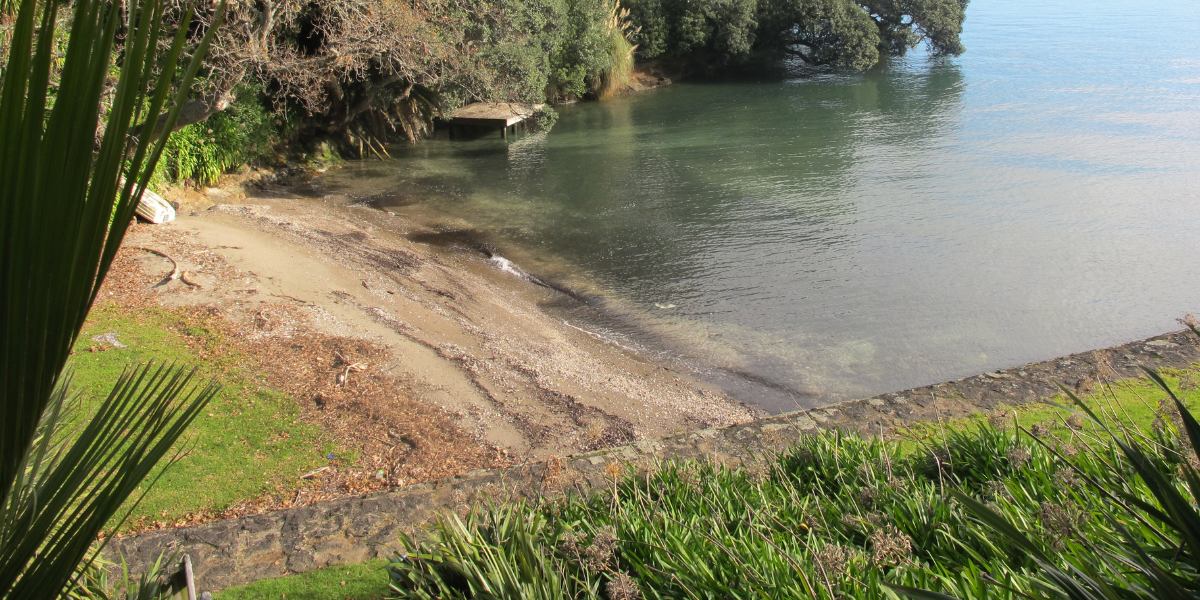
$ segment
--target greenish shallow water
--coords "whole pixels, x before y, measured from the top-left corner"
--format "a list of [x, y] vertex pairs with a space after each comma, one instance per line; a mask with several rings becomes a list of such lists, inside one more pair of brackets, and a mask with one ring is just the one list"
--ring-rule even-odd
[[328, 178], [357, 197], [394, 193], [394, 211], [433, 211], [463, 219], [487, 234], [517, 263], [600, 296], [604, 312], [575, 311], [593, 327], [694, 366], [747, 401], [774, 411], [910, 387], [1134, 339], [1175, 327], [1175, 319], [1200, 308], [1200, 35], [1200, 14], [1193, 3], [1108, 0], [1087, 3], [974, 0], [968, 12], [965, 56], [939, 60], [919, 52], [864, 75], [795, 76], [784, 80], [676, 85], [627, 99], [565, 107], [554, 131], [510, 143], [430, 141], [399, 151], [391, 161], [350, 165]]

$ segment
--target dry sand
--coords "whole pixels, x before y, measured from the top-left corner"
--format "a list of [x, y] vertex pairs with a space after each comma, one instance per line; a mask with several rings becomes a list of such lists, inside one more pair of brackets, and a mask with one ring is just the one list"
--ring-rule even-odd
[[[661, 437], [689, 429], [745, 422], [757, 414], [719, 391], [607, 341], [542, 309], [558, 293], [504, 272], [476, 253], [413, 242], [438, 233], [426, 224], [378, 210], [280, 192], [247, 194], [234, 186], [204, 191], [174, 191], [167, 198], [183, 202], [175, 224], [133, 226], [113, 275], [111, 298], [133, 302], [138, 296], [168, 307], [202, 307], [225, 320], [244, 348], [249, 348], [304, 409], [302, 413], [340, 436], [378, 439], [379, 467], [400, 474], [415, 445], [426, 455], [420, 473], [442, 476], [470, 468], [566, 455], [647, 437]], [[456, 430], [445, 435], [397, 441], [398, 423]], [[162, 252], [177, 261], [183, 278], [161, 282], [173, 268], [169, 260], [146, 249]], [[388, 479], [394, 485], [427, 478], [410, 474]], [[442, 453], [451, 466], [433, 464]]]

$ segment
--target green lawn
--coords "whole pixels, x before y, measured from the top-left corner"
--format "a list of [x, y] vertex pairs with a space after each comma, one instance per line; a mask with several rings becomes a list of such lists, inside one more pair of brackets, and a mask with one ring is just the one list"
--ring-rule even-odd
[[[131, 514], [131, 524], [149, 521], [173, 521], [194, 513], [221, 511], [237, 503], [273, 493], [285, 493], [298, 487], [298, 476], [326, 462], [327, 449], [318, 428], [299, 422], [297, 405], [289, 397], [260, 383], [244, 358], [224, 344], [219, 333], [204, 326], [203, 319], [188, 318], [183, 324], [177, 314], [164, 309], [144, 309], [134, 312], [111, 305], [102, 305], [93, 310], [68, 365], [73, 372], [73, 390], [81, 395], [81, 415], [92, 414], [126, 366], [152, 361], [201, 366], [197, 380], [215, 379], [224, 387], [180, 442], [186, 454], [166, 471]], [[125, 347], [92, 352], [90, 348], [101, 346], [91, 337], [112, 332]]]
[[[1014, 423], [1026, 429], [1040, 427], [1058, 435], [1069, 430], [1063, 426], [1072, 415], [1079, 416], [1080, 412], [1064, 393], [1045, 402], [1004, 407], [990, 414], [981, 414], [942, 423], [918, 423], [896, 434], [896, 438], [904, 449], [915, 449], [952, 431], [966, 430], [990, 421]], [[1167, 395], [1146, 377], [1118, 379], [1107, 386], [1099, 385], [1081, 398], [1108, 424], [1117, 424], [1143, 431], [1150, 431], [1158, 415], [1161, 402]], [[1165, 369], [1158, 372], [1190, 409], [1200, 406], [1200, 390], [1195, 383], [1200, 380], [1200, 365], [1185, 369]], [[1100, 427], [1083, 418], [1082, 430], [1097, 433]]]
[[217, 595], [220, 600], [377, 600], [388, 595], [389, 579], [385, 561], [380, 560], [360, 564], [327, 568], [299, 575], [259, 581], [245, 586], [227, 589]]

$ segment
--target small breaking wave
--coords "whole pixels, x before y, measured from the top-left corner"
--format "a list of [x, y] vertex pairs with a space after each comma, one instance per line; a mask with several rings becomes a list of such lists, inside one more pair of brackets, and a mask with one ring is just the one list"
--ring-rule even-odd
[[565, 286], [542, 278], [524, 271], [510, 260], [498, 254], [491, 253], [488, 259], [489, 263], [500, 270], [521, 279], [562, 294], [584, 304], [591, 304], [588, 298]]
[[493, 254], [488, 260], [494, 266], [500, 270], [524, 280], [532, 280], [532, 278], [518, 267], [513, 262], [506, 258], [497, 254]]

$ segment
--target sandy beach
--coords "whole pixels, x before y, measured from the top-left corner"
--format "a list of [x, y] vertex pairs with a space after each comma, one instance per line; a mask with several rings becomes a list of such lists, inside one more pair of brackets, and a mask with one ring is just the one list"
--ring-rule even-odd
[[471, 249], [412, 241], [437, 239], [445, 231], [380, 210], [302, 197], [278, 186], [267, 191], [232, 184], [221, 188], [167, 191], [170, 199], [181, 203], [178, 220], [166, 225], [133, 225], [101, 299], [131, 306], [146, 303], [182, 308], [223, 322], [227, 340], [254, 358], [270, 383], [294, 397], [303, 416], [362, 452], [361, 474], [387, 472], [384, 478], [343, 473], [340, 484], [311, 495], [312, 500], [458, 474], [476, 468], [495, 467], [589, 451], [642, 438], [656, 438], [693, 429], [747, 422], [757, 414], [714, 388], [614, 344], [541, 308], [562, 293], [523, 279]]

